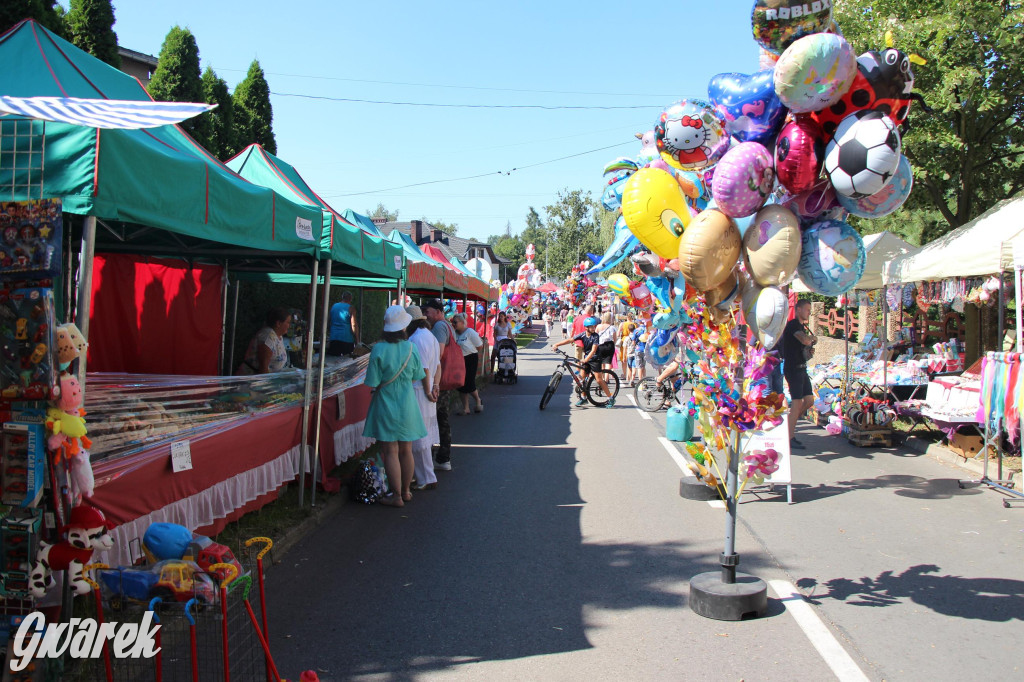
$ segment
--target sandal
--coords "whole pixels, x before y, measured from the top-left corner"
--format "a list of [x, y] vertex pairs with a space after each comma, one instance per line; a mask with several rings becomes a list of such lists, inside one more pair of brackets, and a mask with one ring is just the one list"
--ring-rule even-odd
[[476, 406], [475, 411], [477, 413], [482, 413], [483, 411], [483, 406], [482, 402]]
[[404, 493], [402, 494], [402, 498], [404, 502], [409, 502], [411, 501], [413, 497], [411, 492], [407, 492], [409, 493]]
[[392, 507], [400, 507], [404, 506], [404, 503], [400, 497], [392, 493], [381, 497], [378, 501], [381, 505]]

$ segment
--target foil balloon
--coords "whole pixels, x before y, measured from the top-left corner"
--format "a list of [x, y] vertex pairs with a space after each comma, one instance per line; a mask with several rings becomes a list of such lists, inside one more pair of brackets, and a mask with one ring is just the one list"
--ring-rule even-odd
[[709, 83], [708, 90], [710, 102], [725, 121], [727, 132], [739, 142], [751, 141], [769, 145], [776, 135], [785, 118], [786, 110], [775, 92], [773, 70], [769, 69], [750, 75], [731, 73], [724, 73], [714, 76]]
[[804, 231], [802, 239], [802, 251], [798, 271], [800, 278], [811, 291], [834, 298], [853, 289], [862, 276], [866, 262], [866, 251], [861, 237], [858, 232], [847, 223], [834, 220], [826, 220], [814, 224]]
[[828, 137], [832, 136], [843, 118], [860, 110], [881, 110], [898, 126], [906, 121], [911, 104], [922, 99], [920, 95], [912, 92], [914, 85], [913, 64], [926, 64], [925, 60], [914, 54], [908, 55], [892, 47], [892, 35], [887, 32], [886, 37], [888, 48], [883, 52], [869, 51], [857, 56], [858, 72], [850, 88], [842, 98], [831, 106], [812, 115], [821, 126]]
[[792, 194], [798, 194], [810, 190], [819, 179], [824, 160], [825, 146], [824, 134], [813, 120], [805, 117], [799, 117], [785, 125], [779, 134], [775, 149], [775, 169], [780, 184]]
[[644, 168], [633, 174], [627, 182], [623, 192], [622, 205], [623, 216], [631, 232], [649, 249], [663, 258], [672, 258], [677, 255], [679, 239], [692, 217], [681, 188], [673, 174], [654, 168]]
[[739, 279], [734, 271], [727, 275], [726, 279], [715, 288], [705, 292], [705, 301], [708, 307], [713, 307], [723, 311], [728, 311], [737, 300], [739, 298], [741, 289]]
[[618, 174], [624, 171], [635, 172], [638, 168], [636, 161], [628, 157], [619, 157], [606, 165], [604, 171], [604, 175], [614, 174]]
[[824, 169], [837, 194], [856, 199], [872, 195], [880, 191], [889, 181], [896, 172], [901, 156], [901, 139], [894, 123], [879, 110], [854, 112], [839, 124], [834, 137], [826, 147]]
[[703, 100], [691, 99], [675, 103], [662, 113], [654, 129], [656, 146], [663, 160], [674, 168], [685, 170], [697, 170], [714, 165], [729, 148], [729, 136], [725, 128], [725, 122], [711, 105]]
[[754, 40], [765, 50], [776, 55], [781, 54], [795, 41], [805, 36], [829, 30], [832, 24], [832, 0], [757, 0], [752, 7], [751, 21]]
[[656, 144], [654, 129], [641, 134], [637, 132], [636, 137], [641, 140], [642, 145], [641, 150], [636, 159], [638, 166], [642, 167], [661, 157]]
[[788, 297], [780, 290], [774, 287], [766, 287], [755, 294], [750, 302], [744, 304], [744, 316], [749, 327], [764, 348], [769, 350], [775, 347], [780, 339], [788, 318]]
[[812, 188], [795, 196], [791, 196], [782, 200], [782, 205], [790, 209], [803, 220], [814, 221], [831, 217], [831, 214], [838, 210], [843, 210], [838, 201], [837, 195], [829, 180], [825, 178], [816, 182]]
[[621, 206], [622, 195], [625, 184], [634, 171], [625, 170], [613, 174], [608, 180], [601, 197], [601, 202], [604, 208], [611, 212], [617, 211]]
[[607, 270], [615, 266], [625, 258], [640, 248], [640, 242], [627, 226], [624, 218], [621, 214], [617, 219], [615, 225], [615, 235], [612, 242], [606, 251], [594, 265], [584, 273], [589, 275]]
[[801, 253], [801, 234], [799, 221], [792, 211], [784, 207], [772, 204], [765, 207], [757, 213], [751, 226], [744, 234], [743, 241], [747, 270], [753, 280], [760, 286], [782, 286], [791, 282], [796, 276]]
[[651, 359], [652, 363], [660, 367], [665, 365], [673, 360], [679, 349], [677, 334], [671, 330], [657, 330], [648, 340], [646, 350], [646, 355]]
[[837, 198], [841, 206], [851, 214], [862, 218], [873, 219], [888, 215], [899, 209], [909, 197], [913, 184], [913, 173], [910, 163], [905, 156], [901, 155], [897, 169], [889, 183], [876, 193], [856, 200], [839, 194]]
[[694, 219], [680, 240], [678, 253], [680, 272], [686, 281], [699, 291], [709, 291], [721, 285], [733, 270], [741, 251], [741, 237], [735, 221], [718, 210], [706, 209]]
[[732, 218], [746, 217], [753, 214], [766, 202], [774, 184], [775, 174], [772, 156], [764, 146], [755, 142], [743, 142], [729, 150], [722, 158], [715, 170], [712, 193], [719, 211]]
[[775, 69], [775, 88], [781, 102], [794, 113], [805, 113], [824, 109], [836, 103], [850, 87], [857, 72], [857, 62], [852, 47], [843, 37], [821, 33], [801, 38], [788, 47], [779, 60]]
[[536, 252], [535, 247], [533, 243], [529, 243], [526, 248], [525, 253], [528, 262], [533, 262]]
[[609, 289], [619, 297], [628, 298], [630, 281], [626, 276], [620, 273], [611, 274], [607, 279], [607, 285]]

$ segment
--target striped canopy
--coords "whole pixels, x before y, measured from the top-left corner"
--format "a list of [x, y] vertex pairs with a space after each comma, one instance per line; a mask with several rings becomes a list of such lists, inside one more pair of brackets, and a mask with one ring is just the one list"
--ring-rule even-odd
[[22, 97], [0, 96], [0, 115], [12, 115], [41, 120], [104, 129], [143, 129], [178, 123], [210, 110], [217, 106], [204, 103], [193, 103], [92, 99], [68, 97]]

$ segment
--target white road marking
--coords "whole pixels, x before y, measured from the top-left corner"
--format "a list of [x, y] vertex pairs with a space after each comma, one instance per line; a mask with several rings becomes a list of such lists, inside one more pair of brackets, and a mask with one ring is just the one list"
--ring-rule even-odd
[[633, 403], [641, 417], [646, 420], [652, 420], [651, 416], [646, 412], [642, 410], [640, 410], [634, 396], [627, 394], [627, 398]]
[[726, 508], [726, 503], [722, 500], [711, 500], [707, 502], [710, 507], [722, 509]]
[[691, 475], [691, 474], [686, 461], [671, 441], [664, 437], [658, 437], [659, 441], [684, 474]]
[[787, 610], [794, 619], [840, 682], [867, 682], [868, 678], [811, 607], [803, 598], [799, 591], [790, 583], [784, 580], [768, 580], [769, 584]]

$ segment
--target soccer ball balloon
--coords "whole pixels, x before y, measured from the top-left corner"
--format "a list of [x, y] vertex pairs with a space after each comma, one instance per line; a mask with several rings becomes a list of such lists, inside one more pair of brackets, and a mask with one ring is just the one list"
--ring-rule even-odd
[[872, 195], [878, 192], [890, 181], [898, 166], [901, 153], [901, 143], [899, 134], [894, 123], [879, 110], [857, 112], [843, 119], [837, 128], [835, 136], [826, 149], [824, 168], [837, 194], [856, 199]]

